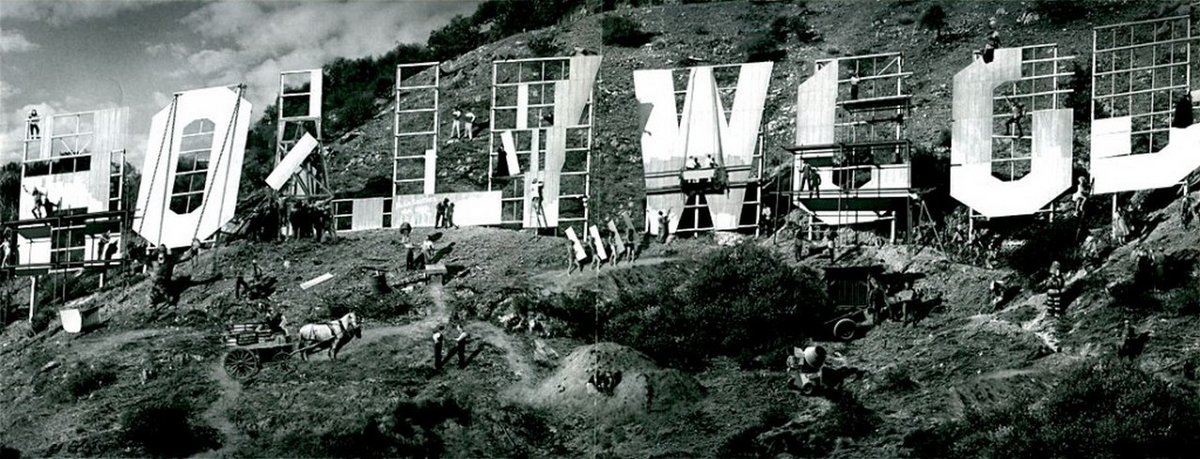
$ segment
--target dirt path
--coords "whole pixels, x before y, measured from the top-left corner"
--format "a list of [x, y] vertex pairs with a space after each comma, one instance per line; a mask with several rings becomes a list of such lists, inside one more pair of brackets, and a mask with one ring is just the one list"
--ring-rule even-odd
[[507, 365], [520, 380], [520, 387], [527, 388], [534, 386], [534, 369], [529, 357], [530, 353], [524, 344], [516, 340], [494, 325], [484, 322], [480, 322], [471, 325], [470, 329], [483, 341], [504, 351]]
[[569, 268], [545, 272], [530, 277], [533, 284], [551, 292], [564, 292], [587, 284], [594, 281], [595, 276], [621, 271], [631, 267], [644, 266], [653, 266], [672, 261], [678, 260], [678, 258], [651, 257], [634, 260], [633, 262], [625, 262], [615, 266], [605, 265], [598, 271], [586, 266], [584, 271], [571, 273]]
[[208, 425], [218, 430], [221, 434], [221, 448], [208, 451], [192, 456], [204, 458], [228, 456], [233, 446], [242, 442], [244, 435], [232, 424], [227, 415], [228, 411], [235, 406], [238, 399], [241, 395], [242, 391], [241, 385], [227, 374], [220, 360], [214, 366], [211, 376], [218, 384], [220, 391], [220, 397], [203, 413], [203, 418]]

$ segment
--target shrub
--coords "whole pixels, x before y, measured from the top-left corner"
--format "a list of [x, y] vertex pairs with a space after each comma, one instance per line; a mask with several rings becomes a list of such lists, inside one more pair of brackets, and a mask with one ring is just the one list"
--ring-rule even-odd
[[1019, 223], [1020, 227], [1012, 234], [1019, 239], [1024, 239], [1025, 243], [1018, 248], [1005, 254], [1005, 262], [1009, 267], [1026, 275], [1032, 275], [1045, 272], [1054, 261], [1058, 261], [1066, 272], [1079, 266], [1084, 256], [1080, 247], [1078, 221], [1073, 217], [1057, 219], [1053, 222], [1038, 221], [1034, 222], [1023, 221]]
[[[366, 414], [351, 426], [320, 434], [318, 444], [305, 446], [318, 448], [318, 456], [356, 458], [425, 457], [441, 457], [446, 455], [445, 444], [440, 432], [440, 426], [450, 421], [465, 425], [470, 419], [470, 413], [453, 400], [439, 399], [418, 399], [398, 401], [391, 412], [382, 415]], [[298, 438], [301, 445], [308, 442]]]
[[1054, 0], [1035, 0], [1032, 6], [1032, 10], [1040, 16], [1056, 23], [1063, 23], [1081, 19], [1087, 15], [1090, 8], [1088, 3], [1097, 3], [1077, 0], [1070, 1]]
[[397, 318], [411, 313], [418, 303], [414, 294], [407, 293], [397, 290], [385, 294], [374, 293], [364, 296], [359, 303], [356, 311], [360, 317], [380, 320]]
[[586, 315], [598, 315], [602, 322], [595, 325], [602, 340], [612, 341], [635, 347], [667, 365], [688, 369], [702, 368], [707, 359], [718, 356], [734, 357], [743, 366], [750, 366], [758, 355], [783, 348], [808, 336], [805, 326], [813, 316], [823, 317], [830, 310], [822, 282], [815, 272], [793, 268], [767, 249], [751, 244], [742, 244], [710, 252], [694, 262], [695, 272], [664, 275], [642, 288], [622, 292], [616, 300], [599, 304], [599, 311], [594, 311], [595, 299], [584, 296], [576, 297], [572, 309], [576, 315], [567, 320], [573, 324], [576, 336], [586, 336], [591, 325]]
[[93, 392], [113, 383], [117, 381], [117, 372], [107, 368], [99, 369], [92, 366], [82, 366], [76, 371], [69, 373], [63, 384], [63, 396], [70, 399], [65, 401], [70, 401], [84, 397]]
[[922, 457], [972, 457], [997, 458], [1020, 457], [1145, 457], [1151, 452], [1156, 457], [1190, 457], [1200, 445], [1200, 406], [1195, 395], [1139, 370], [1125, 365], [1072, 368], [1041, 400], [1017, 400], [1004, 405], [971, 412], [961, 421], [944, 424], [925, 431], [910, 434], [904, 443]]
[[807, 22], [802, 16], [781, 16], [773, 20], [768, 31], [768, 37], [774, 41], [776, 46], [787, 41], [789, 35], [794, 35], [800, 43], [809, 43], [818, 41], [819, 35]]
[[627, 47], [638, 47], [644, 45], [649, 42], [653, 35], [642, 31], [640, 27], [635, 21], [623, 16], [610, 15], [605, 17], [601, 21], [601, 37], [603, 45]]
[[747, 62], [754, 62], [777, 61], [786, 58], [786, 51], [779, 48], [779, 42], [772, 36], [770, 32], [761, 32], [750, 35], [744, 43], [744, 48]]
[[555, 37], [551, 34], [544, 34], [528, 40], [527, 47], [535, 57], [548, 57], [557, 55], [560, 51], [559, 47], [555, 42]]
[[947, 16], [941, 5], [935, 5], [930, 6], [922, 15], [920, 19], [920, 24], [923, 28], [935, 31], [935, 38], [941, 38], [942, 32], [947, 24], [946, 20]]
[[192, 407], [185, 402], [171, 400], [151, 403], [126, 412], [123, 416], [121, 422], [123, 436], [126, 441], [141, 448], [146, 454], [157, 457], [184, 457], [218, 446], [216, 430], [196, 425], [191, 418]]
[[1165, 306], [1167, 310], [1181, 316], [1195, 315], [1200, 312], [1200, 287], [1196, 286], [1186, 286], [1172, 291], [1165, 302]]

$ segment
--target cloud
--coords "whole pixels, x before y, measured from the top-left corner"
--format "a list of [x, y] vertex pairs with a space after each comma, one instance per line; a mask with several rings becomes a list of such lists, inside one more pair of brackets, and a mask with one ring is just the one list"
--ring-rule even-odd
[[23, 52], [35, 49], [39, 46], [27, 40], [24, 35], [17, 31], [7, 30], [0, 30], [0, 52], [8, 53]]
[[207, 4], [185, 17], [182, 22], [215, 46], [195, 52], [187, 58], [190, 65], [189, 72], [204, 81], [206, 86], [243, 83], [248, 85], [247, 97], [260, 111], [275, 100], [280, 71], [320, 67], [339, 57], [355, 58], [381, 54], [401, 43], [424, 43], [431, 31], [458, 14], [470, 14], [481, 1], [475, 0], [427, 1], [394, 2], [219, 2]]
[[6, 1], [0, 11], [0, 19], [47, 23], [52, 26], [60, 27], [84, 20], [109, 18], [125, 11], [140, 9], [153, 5], [162, 1], [134, 0], [55, 1], [38, 1], [24, 0]]
[[187, 53], [187, 48], [183, 45], [179, 43], [156, 43], [148, 46], [146, 50], [149, 55], [153, 57], [172, 57], [179, 58], [184, 57]]

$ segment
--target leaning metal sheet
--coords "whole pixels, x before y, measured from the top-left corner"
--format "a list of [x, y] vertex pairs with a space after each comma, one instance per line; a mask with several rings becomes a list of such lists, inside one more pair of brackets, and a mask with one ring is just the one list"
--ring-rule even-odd
[[279, 190], [295, 173], [300, 167], [303, 162], [314, 150], [318, 146], [318, 142], [307, 131], [300, 140], [292, 147], [284, 158], [268, 176], [266, 182], [272, 189]]

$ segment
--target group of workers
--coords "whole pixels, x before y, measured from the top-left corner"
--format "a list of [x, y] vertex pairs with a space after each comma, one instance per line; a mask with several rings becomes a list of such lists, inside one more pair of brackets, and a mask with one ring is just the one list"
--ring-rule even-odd
[[445, 334], [447, 326], [439, 324], [434, 330], [432, 337], [433, 345], [433, 363], [435, 370], [441, 370], [445, 362], [456, 354], [458, 357], [458, 365], [460, 369], [466, 367], [467, 363], [467, 357], [466, 350], [471, 338], [469, 333], [465, 330], [461, 324], [456, 325], [455, 329], [457, 333], [455, 340], [455, 346], [450, 355], [443, 356], [443, 350]]
[[463, 109], [462, 107], [455, 107], [452, 111], [451, 141], [474, 138], [475, 124], [476, 115], [472, 111]]
[[448, 198], [443, 198], [445, 199], [436, 205], [435, 226], [436, 229], [447, 228], [458, 228], [453, 219], [454, 215], [454, 210], [455, 204]]
[[438, 251], [435, 243], [440, 239], [442, 233], [433, 233], [427, 236], [418, 249], [412, 238], [412, 226], [408, 223], [403, 223], [400, 228], [400, 237], [398, 242], [406, 249], [405, 266], [408, 271], [411, 271], [423, 269], [425, 265], [436, 263], [438, 256]]
[[714, 168], [718, 166], [716, 161], [712, 154], [707, 154], [703, 163], [701, 163], [700, 159], [696, 156], [691, 156], [687, 168], [690, 169]]
[[[636, 260], [639, 250], [639, 243], [640, 239], [637, 234], [631, 227], [627, 227], [623, 236], [611, 229], [598, 230], [599, 239], [595, 238], [587, 231], [582, 239], [568, 239], [569, 266], [567, 276], [578, 270], [582, 273], [585, 269], [584, 265], [590, 262], [595, 271], [599, 271], [602, 265], [606, 263], [615, 266], [623, 259], [629, 262]], [[666, 234], [666, 226], [660, 226], [660, 234]], [[615, 224], [608, 227], [615, 228]]]

